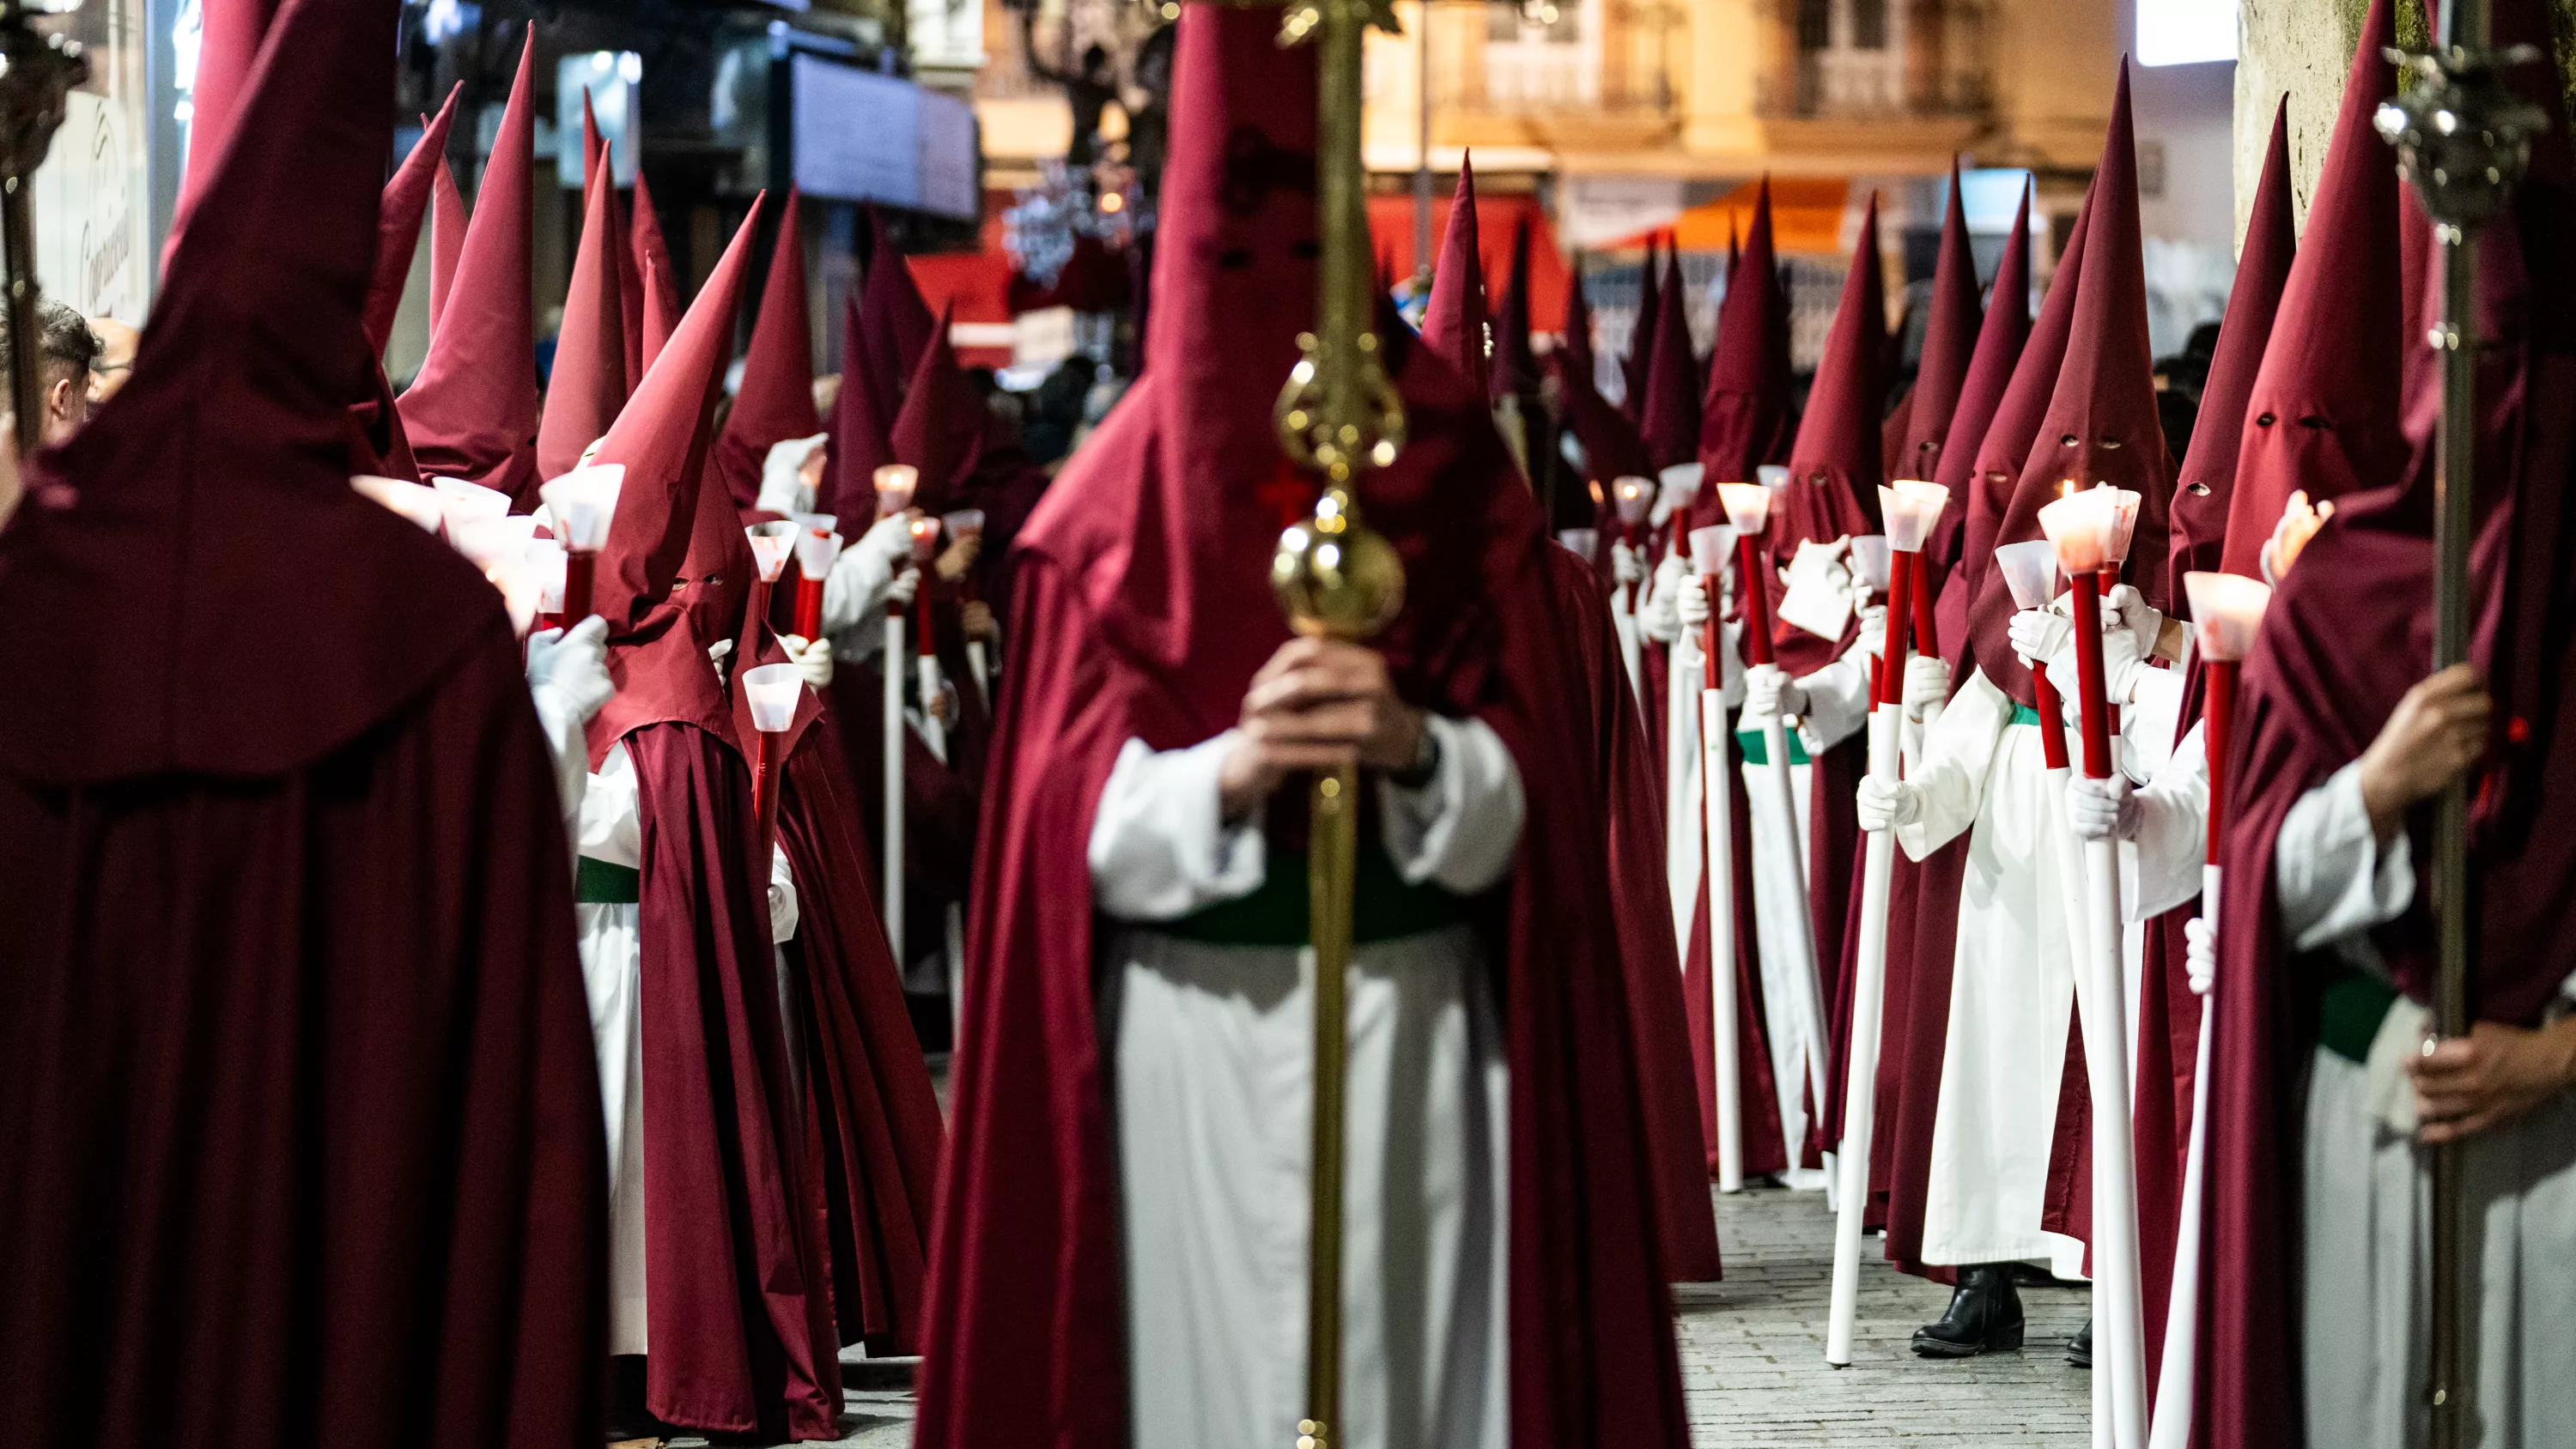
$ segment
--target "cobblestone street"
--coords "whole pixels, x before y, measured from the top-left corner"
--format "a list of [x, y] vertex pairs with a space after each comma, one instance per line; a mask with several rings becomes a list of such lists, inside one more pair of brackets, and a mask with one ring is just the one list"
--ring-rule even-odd
[[[1938, 1316], [1949, 1290], [1899, 1274], [1878, 1260], [1875, 1242], [1865, 1246], [1854, 1365], [1837, 1371], [1822, 1360], [1833, 1225], [1820, 1194], [1762, 1190], [1716, 1200], [1727, 1280], [1677, 1292], [1684, 1387], [1696, 1444], [1703, 1449], [1851, 1449], [1887, 1443], [1996, 1449], [2090, 1444], [2089, 1380], [2064, 1360], [2063, 1344], [2084, 1322], [2090, 1300], [2081, 1288], [2022, 1288], [2029, 1326], [2025, 1351], [1954, 1362], [1918, 1361], [1907, 1346], [1913, 1329]], [[851, 1387], [841, 1449], [902, 1449], [910, 1438], [909, 1360], [871, 1364], [852, 1359], [843, 1366]], [[681, 1438], [672, 1449], [704, 1443]]]

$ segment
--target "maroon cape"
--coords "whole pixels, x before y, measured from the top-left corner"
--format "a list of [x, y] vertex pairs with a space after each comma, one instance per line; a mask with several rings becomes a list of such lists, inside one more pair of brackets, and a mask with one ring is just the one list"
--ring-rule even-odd
[[[574, 1445], [597, 1442], [605, 1305], [605, 1154], [558, 799], [506, 616], [477, 573], [431, 537], [349, 491], [345, 408], [373, 373], [360, 321], [376, 236], [395, 42], [394, 5], [287, 0], [258, 48], [231, 142], [209, 158], [127, 387], [69, 444], [28, 461], [26, 502], [0, 538], [0, 668], [0, 1029], [8, 1033], [11, 1081], [0, 1102], [0, 1392], [28, 1443], [93, 1446]], [[101, 599], [117, 599], [119, 649], [66, 647], [95, 633]]]
[[1709, 1175], [1693, 1073], [1681, 968], [1670, 930], [1672, 911], [1662, 859], [1665, 838], [1661, 774], [1649, 752], [1633, 692], [1626, 688], [1602, 585], [1587, 562], [1559, 546], [1543, 550], [1554, 604], [1581, 650], [1579, 684], [1594, 706], [1585, 720], [1594, 760], [1608, 791], [1610, 883], [1617, 896], [1616, 922], [1656, 1187], [1657, 1211], [1666, 1272], [1676, 1282], [1716, 1281], [1723, 1275], [1708, 1193]]

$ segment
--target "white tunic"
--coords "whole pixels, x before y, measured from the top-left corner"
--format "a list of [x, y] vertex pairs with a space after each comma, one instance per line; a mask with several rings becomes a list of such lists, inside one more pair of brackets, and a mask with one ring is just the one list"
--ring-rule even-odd
[[[640, 905], [631, 903], [577, 904], [576, 921], [593, 1027], [606, 1129], [609, 1171], [611, 1355], [647, 1353], [643, 1168]], [[623, 743], [611, 747], [598, 771], [587, 776], [575, 845], [580, 855], [632, 869], [641, 867], [639, 785]], [[798, 919], [795, 886], [784, 852], [773, 850], [768, 894], [773, 943], [791, 938]]]
[[2015, 702], [1978, 670], [1963, 684], [1925, 735], [1915, 782], [1923, 791], [1921, 817], [1896, 832], [1908, 857], [1920, 861], [1964, 831], [1970, 840], [1958, 908], [1953, 983], [1925, 1202], [1923, 1261], [1946, 1266], [2035, 1259], [2070, 1279], [2081, 1270], [2082, 1243], [2040, 1227], [2075, 987], [2057, 833], [2064, 829], [2050, 803], [2039, 728], [2014, 724]]
[[[2424, 1441], [2429, 1305], [2429, 1154], [2415, 1146], [2413, 1090], [2401, 1067], [2429, 1029], [2429, 1012], [2402, 996], [2391, 1007], [2362, 1065], [2321, 1046], [2313, 1053], [2302, 1139], [2303, 1386], [2308, 1443], [2338, 1449], [2405, 1449]], [[2466, 1142], [2466, 1254], [2479, 1276], [2462, 1335], [2470, 1397], [2464, 1444], [2480, 1449], [2553, 1449], [2576, 1439], [2576, 1171], [2576, 1093], [2562, 1093], [2524, 1116]], [[2294, 806], [2275, 843], [2276, 878], [2284, 934], [2301, 951], [2331, 949], [2359, 968], [2377, 971], [2381, 960], [2365, 932], [2405, 911], [2416, 887], [2407, 836], [2380, 850], [2363, 805], [2357, 765], [2348, 765]]]
[[[1087, 852], [1099, 911], [1118, 922], [1105, 945], [1116, 963], [1101, 1016], [1111, 1032], [1122, 1184], [1132, 1429], [1134, 1449], [1294, 1443], [1303, 1405], [1312, 1083], [1311, 949], [1202, 944], [1151, 929], [1259, 889], [1267, 869], [1260, 823], [1223, 821], [1216, 781], [1232, 732], [1188, 749], [1157, 753], [1131, 739], [1104, 790]], [[1477, 938], [1464, 926], [1356, 947], [1349, 971], [1342, 1444], [1352, 1449], [1500, 1449], [1508, 1443], [1507, 1066]], [[1517, 769], [1498, 737], [1482, 723], [1433, 720], [1442, 755], [1433, 779], [1417, 793], [1380, 783], [1384, 847], [1406, 880], [1470, 895], [1501, 880], [1515, 855], [1524, 812]]]
[[[1649, 637], [1668, 647], [1666, 802], [1668, 888], [1678, 948], [1686, 961], [1700, 880], [1706, 821], [1701, 786], [1702, 759], [1701, 700], [1706, 686], [1706, 661], [1699, 630], [1684, 628], [1679, 620], [1677, 594], [1686, 576], [1676, 559], [1657, 572], [1653, 592], [1640, 612], [1639, 624]], [[1724, 707], [1730, 712], [1740, 708], [1744, 698], [1744, 673], [1738, 650], [1741, 622], [1721, 620], [1720, 688]]]

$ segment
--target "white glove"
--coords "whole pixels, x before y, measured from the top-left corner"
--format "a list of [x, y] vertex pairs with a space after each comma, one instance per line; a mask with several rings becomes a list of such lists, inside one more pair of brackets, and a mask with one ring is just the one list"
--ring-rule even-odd
[[2126, 777], [2115, 772], [2110, 778], [2098, 780], [2078, 775], [2068, 781], [2065, 800], [2069, 826], [2079, 839], [2087, 841], [2134, 839], [2138, 826], [2141, 808]]
[[1807, 707], [1807, 691], [1778, 667], [1748, 671], [1744, 713], [1762, 718], [1802, 715]]
[[1869, 657], [1878, 657], [1884, 653], [1887, 606], [1884, 601], [1873, 603], [1859, 601], [1863, 596], [1856, 596], [1855, 620], [1859, 630], [1856, 642]]
[[823, 633], [835, 636], [882, 610], [898, 571], [904, 568], [911, 555], [912, 543], [907, 515], [898, 514], [877, 521], [857, 541], [846, 546], [834, 562], [826, 578], [822, 614]]
[[2216, 961], [2215, 924], [2203, 916], [2194, 916], [2185, 922], [2187, 948], [2186, 961], [2190, 988], [2196, 995], [2207, 996], [2213, 987]]
[[829, 688], [834, 674], [834, 664], [829, 640], [823, 639], [808, 640], [793, 633], [780, 636], [781, 645], [798, 668], [806, 684], [818, 692]]
[[886, 591], [886, 600], [908, 607], [916, 600], [920, 581], [920, 570], [916, 567], [907, 567], [893, 579]]
[[721, 639], [708, 646], [706, 653], [720, 682], [727, 680], [729, 676], [726, 663], [734, 647], [734, 641], [727, 639]]
[[587, 724], [614, 695], [614, 687], [605, 665], [607, 622], [594, 614], [568, 629], [549, 629], [530, 636], [527, 646], [526, 676], [533, 695], [550, 695], [566, 717]]
[[767, 894], [770, 911], [773, 944], [783, 944], [795, 935], [801, 916], [800, 904], [792, 870], [782, 847], [774, 846], [771, 871]]
[[1670, 644], [1679, 638], [1681, 622], [1677, 612], [1677, 594], [1686, 576], [1686, 563], [1677, 556], [1668, 555], [1657, 565], [1652, 586], [1639, 610], [1638, 623], [1643, 634], [1656, 642]]
[[1944, 705], [1950, 693], [1950, 670], [1945, 660], [1935, 656], [1917, 655], [1908, 662], [1904, 681], [1903, 704], [1907, 717], [1919, 720], [1926, 718], [1928, 711]]
[[2103, 601], [2105, 632], [2115, 627], [2124, 628], [2131, 634], [2141, 658], [2152, 655], [2161, 636], [2165, 616], [2146, 602], [2140, 591], [2125, 583], [2113, 586]]
[[2009, 622], [2008, 634], [2012, 646], [2025, 665], [2045, 665], [2063, 692], [2072, 694], [2073, 674], [2056, 675], [2056, 660], [2061, 652], [2072, 658], [2072, 622], [2067, 616], [2045, 608], [2018, 611]]
[[1647, 576], [1643, 561], [1637, 552], [1624, 542], [1613, 542], [1611, 552], [1614, 581], [1623, 584], [1633, 584], [1643, 581]]
[[1856, 793], [1856, 814], [1860, 828], [1869, 833], [1899, 828], [1915, 822], [1921, 816], [1923, 792], [1919, 785], [1909, 781], [1889, 781], [1869, 775], [1861, 780]]
[[1704, 579], [1695, 575], [1686, 575], [1676, 591], [1674, 602], [1679, 623], [1686, 629], [1696, 632], [1704, 628], [1713, 615]]
[[811, 437], [785, 440], [773, 444], [764, 457], [762, 476], [755, 504], [757, 509], [787, 514], [812, 512], [816, 490], [808, 475], [819, 471], [827, 435], [818, 434]]

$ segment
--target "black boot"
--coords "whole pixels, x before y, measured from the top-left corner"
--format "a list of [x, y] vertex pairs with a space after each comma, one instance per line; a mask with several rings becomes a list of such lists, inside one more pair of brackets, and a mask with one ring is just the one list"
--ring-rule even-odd
[[2093, 1322], [2089, 1318], [2087, 1323], [2068, 1343], [2066, 1357], [2069, 1363], [2089, 1370], [2092, 1366]]
[[2019, 1350], [2023, 1345], [2025, 1322], [2010, 1264], [1985, 1264], [1962, 1266], [1952, 1300], [1939, 1321], [1918, 1330], [1912, 1337], [1912, 1347], [1919, 1356], [1934, 1358], [1963, 1358], [1990, 1351]]

